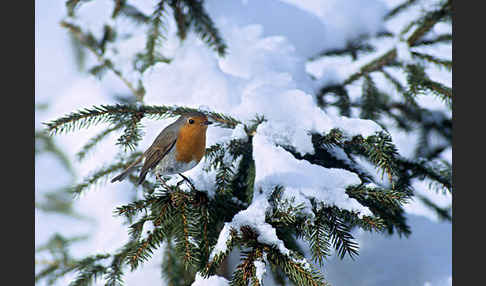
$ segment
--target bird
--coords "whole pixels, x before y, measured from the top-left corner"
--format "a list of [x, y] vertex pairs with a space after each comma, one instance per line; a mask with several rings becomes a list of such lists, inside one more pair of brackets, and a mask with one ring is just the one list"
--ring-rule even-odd
[[206, 133], [208, 126], [212, 123], [204, 113], [194, 111], [182, 114], [177, 120], [162, 130], [151, 145], [137, 160], [132, 163], [120, 174], [111, 180], [112, 183], [123, 180], [131, 173], [140, 167], [141, 160], [145, 159], [138, 178], [137, 184], [140, 185], [145, 180], [146, 176], [149, 171], [153, 172], [157, 178], [165, 185], [165, 182], [160, 178], [163, 176], [178, 174], [194, 188], [194, 186], [182, 173], [194, 168], [200, 161], [205, 154], [206, 144]]

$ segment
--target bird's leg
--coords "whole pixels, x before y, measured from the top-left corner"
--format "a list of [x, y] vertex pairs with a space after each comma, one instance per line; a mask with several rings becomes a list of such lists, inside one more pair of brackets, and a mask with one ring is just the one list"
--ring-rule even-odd
[[178, 188], [184, 181], [184, 179], [180, 180], [180, 181], [176, 183], [176, 187]]
[[156, 173], [156, 177], [166, 189], [170, 189], [170, 188], [161, 177], [159, 173]]
[[194, 191], [195, 190], [197, 189], [195, 187], [189, 179], [180, 173], [179, 174], [183, 179], [184, 180], [188, 182]]

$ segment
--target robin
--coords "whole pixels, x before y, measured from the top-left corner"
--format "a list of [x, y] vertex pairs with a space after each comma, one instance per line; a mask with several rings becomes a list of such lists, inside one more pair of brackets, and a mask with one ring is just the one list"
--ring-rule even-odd
[[191, 112], [181, 116], [174, 122], [162, 130], [150, 147], [134, 162], [127, 167], [122, 173], [111, 180], [111, 182], [122, 181], [126, 176], [139, 167], [139, 163], [145, 158], [137, 183], [140, 184], [144, 181], [148, 172], [152, 171], [159, 180], [163, 183], [160, 176], [178, 174], [194, 188], [192, 184], [182, 173], [195, 167], [200, 161], [205, 154], [206, 140], [206, 133], [208, 125], [212, 124], [204, 114], [199, 112]]

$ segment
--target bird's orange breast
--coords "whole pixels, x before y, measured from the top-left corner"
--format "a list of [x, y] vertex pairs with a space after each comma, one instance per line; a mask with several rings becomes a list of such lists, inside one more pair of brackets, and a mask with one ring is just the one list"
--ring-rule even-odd
[[196, 128], [182, 127], [178, 135], [176, 145], [176, 152], [175, 157], [177, 161], [181, 161], [187, 163], [193, 160], [199, 162], [205, 154], [206, 142], [206, 128]]

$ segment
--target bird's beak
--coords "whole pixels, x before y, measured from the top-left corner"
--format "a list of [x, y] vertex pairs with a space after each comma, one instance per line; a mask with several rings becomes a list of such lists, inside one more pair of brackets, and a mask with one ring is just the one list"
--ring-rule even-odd
[[202, 124], [206, 125], [210, 125], [214, 123], [210, 121], [206, 121]]

